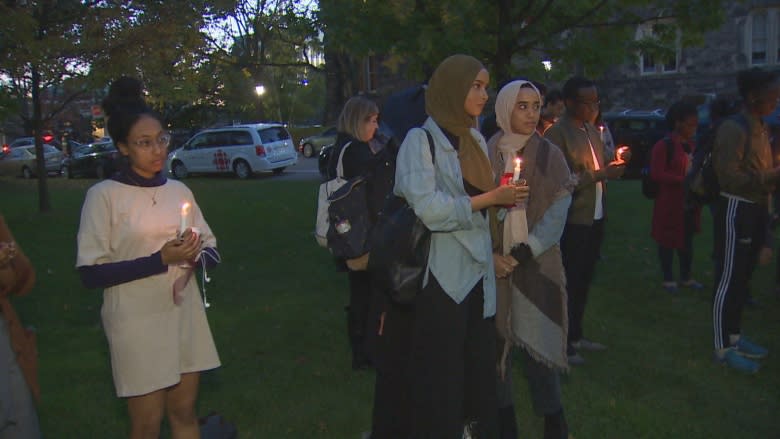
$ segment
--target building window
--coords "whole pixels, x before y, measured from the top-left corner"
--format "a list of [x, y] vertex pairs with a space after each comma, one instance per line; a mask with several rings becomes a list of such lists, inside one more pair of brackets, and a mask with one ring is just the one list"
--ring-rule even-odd
[[751, 11], [747, 17], [744, 37], [745, 45], [745, 53], [750, 65], [756, 66], [780, 63], [780, 8], [763, 8]]
[[[678, 68], [678, 62], [681, 50], [679, 36], [675, 40], [675, 46], [673, 50], [673, 55], [667, 59], [658, 59], [654, 56], [646, 53], [640, 53], [640, 66], [642, 74], [656, 74], [677, 72]], [[639, 26], [637, 30], [637, 39], [657, 40], [660, 28], [668, 23], [658, 23], [647, 23]]]
[[760, 11], [762, 12], [755, 13], [752, 18], [751, 39], [751, 63], [755, 65], [765, 64], [767, 61], [767, 46], [768, 28], [767, 15], [766, 11]]

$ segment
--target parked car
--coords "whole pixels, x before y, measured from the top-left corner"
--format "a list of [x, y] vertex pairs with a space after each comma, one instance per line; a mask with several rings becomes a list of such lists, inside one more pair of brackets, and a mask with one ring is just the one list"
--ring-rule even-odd
[[[21, 176], [25, 178], [31, 178], [36, 176], [37, 167], [35, 149], [34, 145], [14, 147], [0, 157], [0, 175]], [[45, 165], [47, 173], [59, 173], [60, 167], [63, 157], [63, 153], [53, 146], [48, 144], [43, 145], [45, 161]]]
[[271, 171], [275, 174], [281, 174], [286, 167], [296, 164], [298, 157], [290, 134], [282, 124], [256, 124], [238, 125], [204, 130], [195, 135], [180, 148], [175, 150], [169, 154], [168, 167], [173, 176], [179, 179], [185, 178], [191, 173], [233, 173], [240, 179], [249, 178], [254, 172]]
[[603, 118], [612, 134], [616, 146], [623, 145], [630, 147], [633, 159], [628, 163], [625, 174], [626, 178], [638, 178], [641, 174], [641, 170], [645, 163], [651, 149], [656, 142], [664, 137], [669, 131], [664, 113], [660, 110], [643, 111], [635, 110], [628, 110], [624, 111], [604, 113]]
[[72, 178], [80, 176], [95, 177], [99, 179], [103, 179], [113, 174], [119, 167], [121, 156], [112, 141], [107, 142], [101, 142], [83, 145], [73, 150], [70, 157], [65, 158], [62, 162], [60, 169], [63, 176], [68, 178]]
[[16, 139], [9, 144], [8, 143], [8, 148], [14, 148], [23, 146], [27, 146], [34, 145], [34, 137], [21, 137]]
[[337, 133], [337, 129], [335, 127], [331, 127], [321, 133], [303, 138], [299, 141], [299, 150], [305, 158], [313, 157], [319, 153], [323, 146], [333, 144], [335, 141]]

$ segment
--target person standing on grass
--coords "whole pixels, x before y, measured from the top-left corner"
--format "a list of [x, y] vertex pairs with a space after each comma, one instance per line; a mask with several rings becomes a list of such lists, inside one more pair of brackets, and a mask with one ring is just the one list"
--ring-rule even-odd
[[9, 299], [10, 295], [24, 295], [30, 292], [35, 282], [35, 273], [29, 260], [15, 241], [1, 214], [0, 217], [0, 439], [37, 439], [41, 437], [35, 402], [41, 400], [36, 370], [38, 365], [35, 334], [23, 327]]
[[566, 351], [566, 301], [565, 280], [559, 244], [571, 199], [574, 182], [561, 150], [536, 133], [542, 95], [530, 81], [517, 80], [506, 85], [498, 92], [495, 108], [499, 131], [488, 141], [488, 151], [496, 176], [513, 172], [516, 157], [524, 162], [524, 178], [530, 191], [527, 204], [509, 208], [500, 228], [501, 244], [495, 257], [498, 303], [496, 324], [499, 336], [499, 376], [498, 381], [500, 439], [514, 439], [518, 438], [512, 393], [512, 347], [519, 346], [535, 412], [545, 418], [544, 439], [568, 439], [568, 428], [563, 411], [559, 373], [568, 370]]
[[658, 245], [658, 253], [663, 276], [662, 288], [671, 293], [677, 293], [678, 285], [674, 278], [672, 266], [675, 249], [679, 258], [680, 276], [680, 286], [698, 290], [704, 286], [692, 277], [693, 245], [693, 235], [699, 231], [701, 207], [688, 198], [684, 183], [686, 176], [691, 168], [693, 155], [695, 151], [695, 137], [698, 126], [698, 111], [695, 105], [680, 100], [672, 105], [666, 113], [666, 120], [672, 131], [657, 142], [651, 150], [650, 171], [651, 178], [658, 183], [658, 193], [654, 201], [651, 235]]
[[718, 360], [735, 369], [750, 373], [758, 372], [760, 365], [756, 360], [768, 355], [767, 349], [749, 340], [742, 334], [741, 319], [751, 277], [767, 233], [769, 198], [780, 176], [780, 166], [774, 165], [766, 124], [762, 118], [772, 113], [780, 101], [780, 84], [777, 73], [755, 68], [738, 72], [737, 85], [744, 102], [744, 109], [740, 114], [722, 122], [715, 135], [712, 154], [714, 166], [721, 192], [714, 206], [715, 251], [716, 269], [712, 317], [713, 321], [715, 355]]
[[200, 433], [195, 408], [200, 372], [218, 367], [220, 363], [207, 320], [193, 268], [197, 264], [212, 266], [219, 260], [214, 236], [190, 190], [180, 182], [168, 180], [162, 174], [171, 135], [163, 130], [160, 118], [143, 102], [141, 82], [125, 77], [113, 81], [103, 105], [111, 138], [127, 162], [118, 174], [91, 187], [86, 195], [77, 236], [78, 251], [76, 264], [83, 284], [88, 288], [104, 288], [101, 316], [109, 346], [114, 383], [118, 397], [126, 399], [131, 423], [130, 439], [159, 438], [161, 420], [167, 416], [174, 438], [198, 438]]
[[625, 162], [621, 160], [607, 161], [599, 132], [589, 121], [593, 120], [598, 112], [600, 103], [597, 88], [593, 82], [583, 77], [573, 77], [564, 84], [563, 92], [566, 110], [563, 116], [545, 132], [545, 137], [562, 150], [572, 173], [578, 177], [579, 181], [573, 193], [573, 200], [568, 212], [567, 221], [561, 240], [561, 248], [567, 283], [568, 305], [568, 359], [570, 365], [584, 364], [584, 358], [580, 355], [579, 350], [605, 350], [606, 346], [583, 337], [583, 320], [589, 292], [604, 235], [606, 191], [606, 180], [621, 177], [625, 169]]
[[[511, 185], [496, 187], [484, 140], [476, 129], [476, 121], [487, 102], [488, 72], [477, 59], [466, 55], [453, 55], [443, 61], [432, 75], [425, 96], [427, 119], [421, 129], [411, 129], [400, 148], [396, 170], [395, 194], [405, 199], [426, 226], [432, 231], [428, 267], [423, 286], [414, 303], [415, 318], [411, 336], [409, 372], [411, 395], [411, 439], [461, 438], [465, 426], [480, 439], [496, 437], [495, 305], [496, 295], [492, 243], [497, 232], [497, 206], [518, 203], [527, 197], [527, 192]], [[432, 158], [426, 129], [432, 138], [435, 163]]]
[[540, 135], [544, 135], [547, 130], [561, 117], [565, 110], [565, 106], [562, 92], [558, 89], [554, 89], [547, 91], [544, 95], [544, 100], [537, 129]]
[[[372, 224], [376, 221], [385, 199], [393, 187], [394, 162], [397, 149], [393, 141], [377, 133], [378, 127], [379, 108], [374, 102], [364, 97], [351, 97], [345, 104], [337, 121], [337, 137], [327, 167], [327, 179], [336, 178], [339, 157], [342, 157], [342, 177], [348, 180], [361, 175], [367, 178], [368, 218]], [[368, 369], [373, 364], [367, 351], [370, 332], [375, 326], [369, 312], [374, 289], [370, 273], [366, 270], [369, 254], [350, 260], [337, 260], [339, 268], [347, 271], [349, 286], [349, 304], [346, 308], [347, 312], [347, 330], [352, 352], [352, 370]]]

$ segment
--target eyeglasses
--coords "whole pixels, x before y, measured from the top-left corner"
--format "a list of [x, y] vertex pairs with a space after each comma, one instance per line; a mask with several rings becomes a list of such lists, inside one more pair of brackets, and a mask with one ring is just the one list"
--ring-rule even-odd
[[160, 135], [155, 139], [147, 138], [134, 141], [129, 144], [144, 150], [149, 151], [155, 146], [163, 149], [168, 147], [170, 143], [171, 139], [171, 135], [166, 133]]

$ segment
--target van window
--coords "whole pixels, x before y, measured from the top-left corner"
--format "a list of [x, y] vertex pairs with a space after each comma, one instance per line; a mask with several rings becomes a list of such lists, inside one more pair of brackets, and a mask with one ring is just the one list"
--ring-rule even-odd
[[226, 139], [227, 145], [234, 145], [232, 146], [240, 145], [244, 146], [253, 144], [252, 136], [251, 136], [250, 132], [241, 130], [243, 131], [231, 131], [224, 133], [228, 135], [228, 138]]
[[279, 141], [286, 140], [290, 138], [289, 133], [282, 127], [272, 127], [257, 131], [263, 143], [271, 143]]
[[213, 133], [204, 133], [193, 138], [189, 145], [191, 149], [202, 149], [207, 148], [213, 146], [213, 136], [210, 135]]

